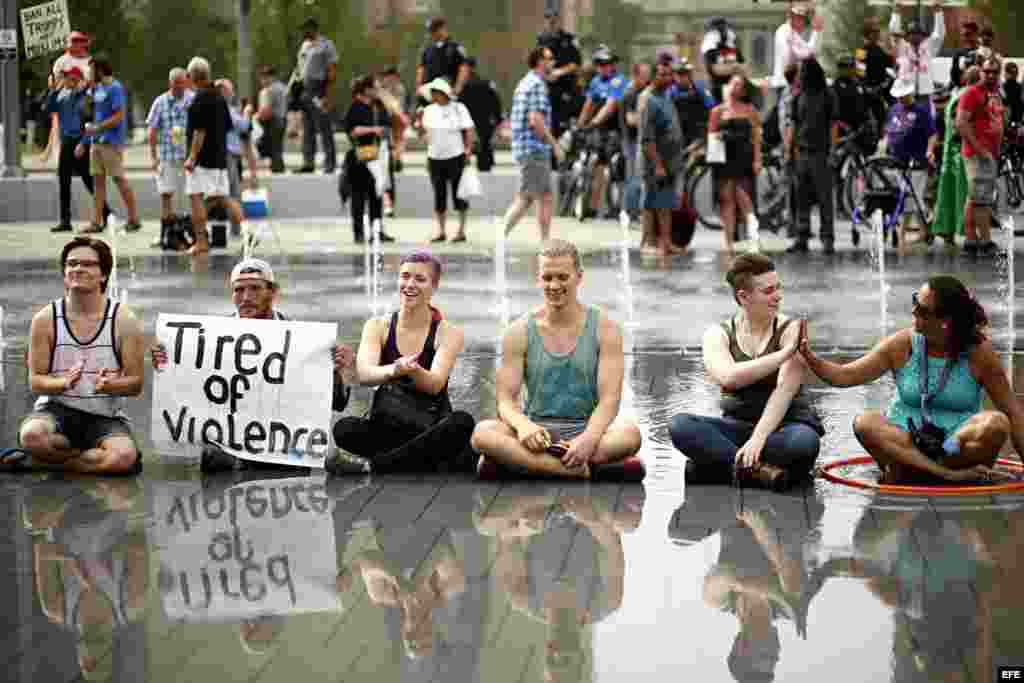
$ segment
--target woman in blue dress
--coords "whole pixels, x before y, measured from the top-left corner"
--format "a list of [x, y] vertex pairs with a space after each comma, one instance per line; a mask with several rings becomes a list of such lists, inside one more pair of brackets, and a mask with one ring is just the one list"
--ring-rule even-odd
[[[934, 276], [912, 296], [914, 325], [885, 338], [863, 357], [844, 365], [822, 359], [810, 351], [805, 327], [801, 336], [800, 351], [811, 371], [832, 386], [859, 386], [873, 381], [890, 371], [898, 388], [886, 412], [868, 411], [854, 419], [854, 434], [883, 471], [883, 482], [920, 481], [922, 477], [950, 481], [970, 481], [989, 478], [998, 453], [1009, 437], [1018, 453], [1024, 452], [1024, 418], [1004, 370], [985, 332], [989, 320], [985, 311], [959, 280], [950, 276]], [[982, 410], [982, 391], [986, 393], [996, 410]]]

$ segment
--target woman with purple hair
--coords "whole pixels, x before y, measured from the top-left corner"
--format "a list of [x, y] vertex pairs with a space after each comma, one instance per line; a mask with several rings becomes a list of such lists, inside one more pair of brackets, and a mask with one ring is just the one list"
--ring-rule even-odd
[[[333, 474], [358, 472], [431, 471], [443, 466], [458, 468], [461, 462], [476, 463], [467, 447], [476, 422], [467, 412], [453, 410], [447, 392], [449, 377], [458, 355], [464, 349], [464, 332], [449, 322], [430, 304], [442, 273], [442, 263], [428, 251], [418, 249], [401, 259], [398, 281], [399, 308], [389, 316], [370, 319], [364, 326], [356, 360], [358, 380], [361, 385], [378, 387], [367, 418], [346, 417], [336, 423], [333, 431], [336, 444], [356, 457], [340, 456], [328, 463], [327, 470]], [[427, 426], [412, 418], [414, 414], [435, 416]]]

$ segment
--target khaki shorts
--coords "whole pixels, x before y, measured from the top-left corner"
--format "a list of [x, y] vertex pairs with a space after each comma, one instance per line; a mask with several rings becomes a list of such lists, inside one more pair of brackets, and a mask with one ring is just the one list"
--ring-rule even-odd
[[523, 194], [536, 195], [543, 195], [552, 193], [551, 174], [551, 160], [546, 154], [527, 155], [519, 164], [520, 168], [520, 177], [519, 192]]
[[124, 176], [123, 157], [123, 145], [92, 144], [90, 158], [90, 175], [119, 178]]
[[997, 161], [975, 156], [964, 158], [968, 187], [968, 195], [976, 207], [994, 207], [996, 202], [996, 185], [998, 173]]
[[160, 162], [156, 176], [156, 183], [159, 195], [172, 195], [176, 193], [184, 194], [185, 190], [185, 181], [184, 160], [164, 160]]

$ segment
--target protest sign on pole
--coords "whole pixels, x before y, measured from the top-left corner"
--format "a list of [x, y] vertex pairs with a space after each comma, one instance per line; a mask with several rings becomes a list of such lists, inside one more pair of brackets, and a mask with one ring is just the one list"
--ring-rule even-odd
[[44, 56], [65, 49], [67, 37], [70, 32], [70, 24], [66, 0], [51, 0], [53, 1], [21, 9], [20, 13], [26, 58], [30, 59], [39, 56]]
[[158, 316], [155, 335], [167, 350], [168, 362], [155, 376], [152, 406], [152, 440], [162, 456], [195, 458], [203, 444], [214, 443], [240, 458], [264, 462], [322, 468], [332, 446], [330, 435], [333, 376], [333, 349], [336, 337], [336, 324], [162, 314]]
[[332, 503], [322, 477], [298, 477], [249, 481], [215, 491], [197, 481], [154, 483], [149, 493], [153, 523], [146, 531], [159, 557], [159, 582], [164, 613], [170, 621], [228, 623], [264, 617], [341, 610], [341, 604], [336, 590], [337, 564]]

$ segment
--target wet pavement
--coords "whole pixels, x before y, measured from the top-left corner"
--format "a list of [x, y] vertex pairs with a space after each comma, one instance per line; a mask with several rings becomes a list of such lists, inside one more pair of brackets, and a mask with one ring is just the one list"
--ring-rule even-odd
[[[820, 481], [787, 495], [716, 487], [685, 487], [666, 425], [679, 412], [716, 413], [717, 392], [704, 377], [698, 348], [704, 328], [733, 312], [715, 232], [700, 231], [691, 252], [668, 263], [643, 258], [624, 244], [618, 225], [558, 223], [555, 228], [585, 247], [583, 299], [604, 307], [626, 327], [626, 376], [622, 412], [640, 423], [649, 478], [642, 485], [481, 483], [459, 476], [275, 477], [264, 472], [202, 478], [194, 465], [164, 462], [149, 444], [151, 382], [128, 410], [146, 453], [146, 471], [139, 479], [94, 481], [0, 474], [0, 563], [8, 580], [3, 583], [2, 680], [23, 681], [107, 680], [140, 681], [660, 681], [688, 675], [696, 680], [991, 681], [998, 665], [1024, 664], [1017, 607], [1024, 494], [936, 498], [872, 495]], [[910, 295], [930, 272], [961, 276], [991, 313], [991, 337], [1021, 387], [1013, 259], [967, 260], [939, 246], [884, 258], [842, 245], [837, 257], [778, 255], [787, 313], [808, 318], [813, 347], [844, 358], [910, 322]], [[281, 308], [293, 319], [338, 323], [338, 338], [355, 345], [366, 317], [394, 306], [398, 255], [430, 229], [428, 221], [395, 224], [402, 242], [377, 257], [329, 237], [345, 224], [296, 223], [263, 249], [284, 282]], [[496, 352], [504, 324], [536, 303], [530, 221], [507, 244], [504, 278], [496, 273], [494, 242], [481, 239], [443, 250], [446, 270], [434, 303], [466, 331], [467, 346], [450, 380], [453, 404], [478, 418], [493, 417]], [[236, 258], [233, 250], [200, 262], [149, 253], [139, 235], [124, 239], [114, 292], [138, 313], [151, 333], [158, 312], [229, 313], [225, 279]], [[29, 227], [16, 226], [26, 238], [4, 260], [0, 429], [9, 441], [30, 403], [23, 364], [29, 319], [46, 301], [61, 294], [49, 235], [32, 240]], [[840, 390], [813, 383], [807, 388], [827, 427], [820, 462], [860, 452], [849, 428], [855, 414], [887, 404], [893, 383], [886, 378], [868, 387]], [[347, 413], [363, 414], [371, 394], [357, 388]]]

